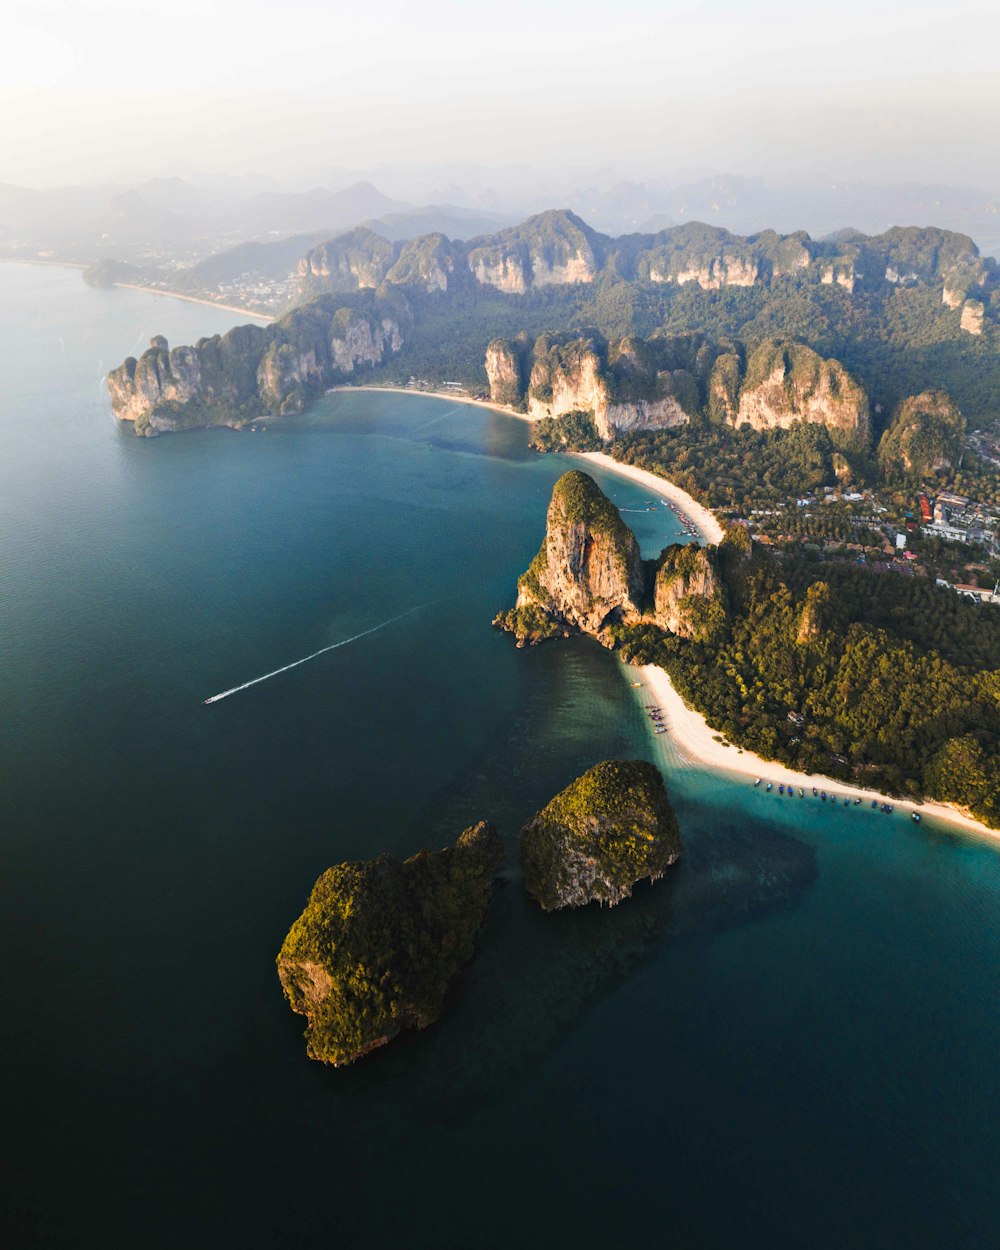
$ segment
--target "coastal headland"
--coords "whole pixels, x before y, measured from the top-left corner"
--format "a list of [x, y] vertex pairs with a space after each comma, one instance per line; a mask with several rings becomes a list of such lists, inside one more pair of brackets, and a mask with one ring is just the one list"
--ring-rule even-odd
[[[664, 669], [650, 663], [637, 669], [652, 699], [664, 710], [666, 732], [684, 761], [780, 784], [791, 784], [811, 792], [813, 786], [844, 798], [859, 798], [866, 802], [888, 803], [905, 814], [916, 811], [994, 840], [1000, 838], [1000, 833], [956, 808], [937, 802], [912, 803], [871, 789], [855, 787], [822, 775], [799, 772], [722, 741], [703, 716], [685, 703]], [[652, 472], [619, 462], [603, 452], [574, 452], [573, 457], [595, 464], [605, 471], [635, 483], [669, 501], [696, 528], [703, 543], [716, 544], [723, 539], [723, 528], [714, 514], [677, 485]], [[374, 391], [431, 396], [495, 411], [509, 417], [534, 423], [537, 419], [514, 411], [509, 407], [461, 395], [401, 387], [345, 385], [335, 391]]]

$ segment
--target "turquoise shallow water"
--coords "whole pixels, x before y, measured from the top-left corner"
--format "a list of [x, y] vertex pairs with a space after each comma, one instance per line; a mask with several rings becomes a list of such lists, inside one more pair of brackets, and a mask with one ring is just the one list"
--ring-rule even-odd
[[[488, 625], [539, 543], [551, 483], [571, 462], [532, 455], [521, 423], [439, 400], [362, 394], [331, 397], [303, 419], [261, 434], [212, 431], [145, 442], [118, 430], [108, 415], [102, 373], [156, 331], [177, 342], [228, 327], [231, 315], [128, 291], [90, 291], [76, 273], [0, 265], [0, 662], [1, 946], [5, 1004], [0, 1227], [9, 1246], [662, 1246], [979, 1246], [991, 1243], [997, 1194], [1000, 858], [995, 847], [935, 827], [759, 794], [746, 782], [684, 766], [664, 739], [651, 739], [628, 672], [598, 646], [579, 640], [520, 652]], [[616, 910], [544, 918], [525, 902], [510, 862], [474, 965], [442, 1022], [341, 1073], [307, 1062], [299, 1022], [282, 1003], [272, 959], [317, 874], [338, 859], [442, 844], [473, 819], [492, 817], [512, 845], [520, 821], [586, 765], [618, 753], [656, 758], [668, 776], [688, 850], [675, 874]], [[673, 518], [630, 484], [601, 475], [649, 554], [674, 537]], [[201, 700], [415, 608], [407, 618], [209, 708]]]

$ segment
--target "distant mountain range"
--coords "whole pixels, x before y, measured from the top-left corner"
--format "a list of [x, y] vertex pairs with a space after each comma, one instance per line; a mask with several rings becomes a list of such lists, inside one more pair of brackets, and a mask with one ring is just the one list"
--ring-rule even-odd
[[[377, 223], [379, 233], [395, 242], [438, 231], [453, 239], [468, 239], [513, 224], [556, 203], [567, 207], [606, 234], [655, 233], [678, 223], [698, 221], [750, 235], [768, 228], [789, 233], [803, 228], [818, 239], [849, 226], [868, 234], [880, 234], [894, 225], [933, 224], [971, 236], [983, 253], [1000, 255], [1000, 198], [984, 190], [919, 184], [886, 187], [831, 179], [789, 187], [775, 187], [758, 178], [720, 174], [676, 182], [660, 177], [617, 177], [610, 171], [595, 171], [591, 178], [527, 170], [489, 170], [472, 166], [442, 169], [436, 179], [380, 170], [337, 187], [335, 175], [325, 175], [326, 186], [292, 190], [269, 186], [264, 179], [194, 181], [177, 177], [152, 179], [135, 185], [71, 186], [39, 190], [0, 183], [0, 253], [91, 262], [108, 257], [137, 264], [198, 261], [236, 245], [312, 234], [326, 237], [359, 224]], [[371, 180], [385, 176], [388, 193]]]

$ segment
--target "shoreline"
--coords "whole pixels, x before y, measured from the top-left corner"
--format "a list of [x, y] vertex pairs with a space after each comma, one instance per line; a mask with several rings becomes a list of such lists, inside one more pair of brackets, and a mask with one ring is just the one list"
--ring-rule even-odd
[[402, 386], [370, 384], [342, 384], [326, 389], [325, 394], [348, 392], [360, 392], [387, 393], [431, 397], [486, 409], [527, 422], [534, 423], [536, 419], [514, 411], [507, 407], [484, 400], [477, 399], [464, 394]]
[[97, 289], [112, 289], [116, 288], [129, 289], [195, 303], [225, 311], [231, 312], [270, 324], [276, 320], [272, 315], [254, 312], [248, 309], [163, 289], [136, 284], [122, 283], [113, 283], [110, 288], [106, 287]]
[[604, 452], [575, 452], [570, 454], [583, 458], [610, 472], [616, 473], [667, 499], [682, 514], [683, 518], [691, 522], [705, 541], [711, 544], [719, 544], [724, 536], [723, 528], [713, 513], [681, 488], [665, 478], [646, 470], [622, 463]]
[[1000, 830], [993, 829], [949, 805], [933, 801], [916, 802], [908, 799], [903, 800], [819, 774], [805, 774], [775, 761], [765, 760], [749, 750], [733, 744], [726, 746], [715, 737], [723, 737], [710, 727], [704, 717], [686, 704], [663, 669], [652, 663], [629, 670], [639, 673], [645, 689], [665, 714], [664, 725], [671, 740], [682, 754], [698, 765], [779, 784], [791, 784], [806, 789], [817, 788], [838, 796], [835, 805], [841, 805], [844, 797], [860, 797], [866, 805], [873, 801], [892, 804], [896, 813], [908, 816], [915, 811], [993, 840], [1000, 839]]

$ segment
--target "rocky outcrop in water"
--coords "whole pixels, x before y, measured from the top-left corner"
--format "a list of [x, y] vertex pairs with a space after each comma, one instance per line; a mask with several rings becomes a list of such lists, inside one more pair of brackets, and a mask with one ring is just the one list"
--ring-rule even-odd
[[924, 480], [943, 468], [953, 468], [961, 464], [967, 423], [958, 408], [944, 391], [932, 390], [907, 398], [900, 404], [880, 442], [878, 452], [880, 466], [886, 474]]
[[527, 890], [546, 911], [583, 906], [594, 901], [612, 906], [629, 897], [640, 879], [658, 880], [681, 854], [680, 832], [660, 773], [653, 765], [641, 760], [611, 760], [595, 765], [554, 798], [522, 828], [518, 850]]
[[130, 358], [107, 376], [113, 414], [120, 420], [132, 422], [136, 433], [146, 436], [209, 425], [241, 426], [265, 416], [282, 416], [300, 412], [308, 401], [365, 366], [378, 363], [401, 348], [410, 319], [406, 303], [397, 292], [386, 298], [376, 297], [356, 308], [339, 308], [328, 297], [290, 313], [269, 327], [240, 326], [224, 335], [199, 340], [195, 345], [169, 349], [166, 340], [158, 335], [140, 359]]
[[278, 975], [292, 1010], [307, 1017], [308, 1054], [313, 1058], [339, 1067], [351, 1063], [409, 1028], [424, 1029], [440, 1016], [449, 986], [473, 956], [476, 938], [490, 902], [493, 877], [505, 858], [502, 844], [492, 825], [482, 822], [464, 831], [453, 846], [434, 852], [423, 851], [404, 861], [383, 854], [372, 860], [336, 865], [318, 878], [305, 909], [288, 932], [277, 959]]
[[495, 623], [517, 634], [519, 642], [534, 641], [572, 630], [596, 634], [613, 621], [638, 621], [642, 615], [644, 573], [637, 542], [613, 505], [588, 475], [572, 470], [556, 482], [548, 510], [545, 540], [530, 567], [519, 580], [515, 609], [498, 617]]
[[515, 608], [499, 614], [493, 623], [517, 636], [519, 646], [577, 631], [609, 640], [609, 626], [649, 623], [682, 637], [706, 642], [726, 625], [726, 595], [718, 564], [720, 550], [736, 563], [750, 555], [752, 545], [745, 529], [734, 526], [721, 548], [702, 548], [696, 543], [666, 547], [656, 562], [642, 562], [636, 539], [612, 504], [589, 475], [572, 470], [557, 481], [548, 510], [545, 539], [535, 559], [519, 580]]

